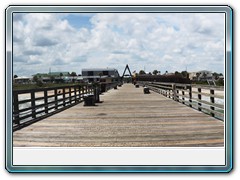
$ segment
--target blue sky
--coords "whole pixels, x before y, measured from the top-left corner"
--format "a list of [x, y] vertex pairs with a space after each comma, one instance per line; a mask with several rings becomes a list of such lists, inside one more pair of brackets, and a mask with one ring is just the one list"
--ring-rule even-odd
[[74, 71], [81, 75], [81, 68], [109, 67], [118, 69], [121, 75], [127, 63], [132, 71], [139, 71], [145, 68], [146, 72], [151, 72], [156, 69], [163, 73], [166, 71], [171, 72], [188, 70], [190, 72], [205, 70], [224, 73], [224, 13], [94, 13], [75, 13], [71, 14], [67, 13], [14, 13], [13, 24], [13, 73], [19, 76], [30, 76], [39, 72], [48, 72], [50, 67], [52, 71]]
[[91, 24], [90, 20], [92, 17], [92, 15], [90, 13], [85, 15], [86, 16], [79, 16], [78, 13], [75, 13], [71, 14], [67, 15], [69, 16], [63, 17], [63, 20], [66, 19], [72, 27], [76, 28], [77, 29], [85, 28], [90, 29], [92, 28], [92, 24]]

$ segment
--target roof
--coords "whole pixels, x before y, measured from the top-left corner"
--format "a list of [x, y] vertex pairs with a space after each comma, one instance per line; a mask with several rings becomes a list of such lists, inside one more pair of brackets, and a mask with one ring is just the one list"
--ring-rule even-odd
[[68, 76], [69, 74], [69, 72], [53, 72], [49, 73], [51, 72], [47, 73], [37, 73], [32, 76], [41, 76], [45, 77], [54, 76], [60, 76], [61, 73], [64, 75], [62, 76]]
[[[94, 76], [83, 76], [81, 77], [85, 79], [88, 78], [100, 78], [100, 76], [98, 75]], [[110, 78], [115, 76], [113, 75], [108, 76], [104, 75], [106, 76], [101, 76], [102, 79], [106, 78]]]
[[113, 68], [86, 68], [82, 69], [82, 71], [117, 71], [117, 69]]
[[54, 75], [58, 76], [62, 73], [64, 77], [64, 75], [69, 75], [69, 72], [49, 72], [48, 74], [50, 75]]
[[36, 76], [47, 76], [49, 74], [45, 73], [37, 73], [32, 76], [38, 75]]
[[210, 71], [206, 70], [202, 70], [197, 72], [198, 73], [204, 73], [202, 72], [213, 73]]
[[13, 79], [32, 79], [29, 77], [24, 76], [15, 78]]

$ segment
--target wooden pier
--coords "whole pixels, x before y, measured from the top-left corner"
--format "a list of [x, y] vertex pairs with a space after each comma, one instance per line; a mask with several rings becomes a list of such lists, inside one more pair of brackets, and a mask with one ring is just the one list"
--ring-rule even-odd
[[137, 88], [132, 84], [125, 84], [117, 89], [113, 89], [99, 96], [102, 103], [97, 103], [96, 106], [83, 106], [83, 102], [72, 107], [17, 131], [13, 132], [13, 143], [14, 147], [21, 147], [25, 146], [30, 147], [197, 147], [222, 147], [224, 144], [224, 122], [216, 119], [215, 118], [168, 98], [153, 91], [149, 94], [144, 94], [142, 87]]

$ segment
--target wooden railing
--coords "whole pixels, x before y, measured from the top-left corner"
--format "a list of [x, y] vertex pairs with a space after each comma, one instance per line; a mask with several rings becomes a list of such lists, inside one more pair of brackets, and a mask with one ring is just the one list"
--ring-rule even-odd
[[142, 86], [146, 86], [147, 87], [151, 90], [161, 94], [176, 101], [203, 112], [212, 116], [218, 119], [224, 120], [224, 88], [222, 87], [211, 86], [193, 85], [189, 84], [167, 83], [156, 82], [142, 81], [138, 81], [137, 83]]
[[84, 94], [89, 94], [94, 92], [94, 87], [91, 85], [74, 85], [72, 86], [57, 87], [51, 88], [46, 88], [26, 90], [14, 90], [13, 93], [13, 130], [16, 130], [27, 125], [39, 120], [47, 117], [79, 103], [83, 101]]
[[[65, 86], [49, 88], [42, 88], [26, 90], [13, 90], [13, 131], [21, 128], [40, 120], [57, 113], [75, 105], [83, 101], [84, 95], [90, 94], [94, 94], [96, 99], [99, 96], [101, 84], [94, 84], [96, 85], [88, 84], [83, 85], [79, 85]], [[104, 92], [109, 90], [117, 86], [117, 82], [113, 83], [109, 83], [104, 86], [105, 90]]]

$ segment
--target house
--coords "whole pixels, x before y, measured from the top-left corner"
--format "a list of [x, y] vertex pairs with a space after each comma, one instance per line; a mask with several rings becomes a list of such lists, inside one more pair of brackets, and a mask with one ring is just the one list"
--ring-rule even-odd
[[202, 71], [194, 72], [189, 73], [189, 79], [195, 81], [204, 81], [213, 80], [213, 75], [211, 71], [203, 70]]
[[189, 75], [189, 79], [195, 81], [197, 80], [197, 72], [189, 72], [188, 75]]
[[117, 69], [111, 68], [93, 68], [89, 69], [82, 69], [82, 77], [84, 81], [93, 82], [103, 82], [110, 83], [114, 82], [119, 81], [120, 77]]
[[29, 77], [21, 76], [23, 77], [18, 77], [14, 78], [14, 81], [13, 82], [17, 84], [27, 84], [31, 82], [31, 78]]
[[203, 70], [198, 72], [197, 73], [198, 81], [202, 81], [213, 80], [213, 76], [211, 71]]
[[50, 82], [64, 82], [64, 78], [65, 79], [70, 76], [69, 72], [50, 72], [48, 73], [38, 73], [34, 75], [33, 74], [33, 78], [34, 76], [36, 77], [43, 82], [47, 83]]
[[49, 73], [38, 73], [33, 75], [31, 75], [37, 77], [39, 79], [50, 76], [47, 74]]

